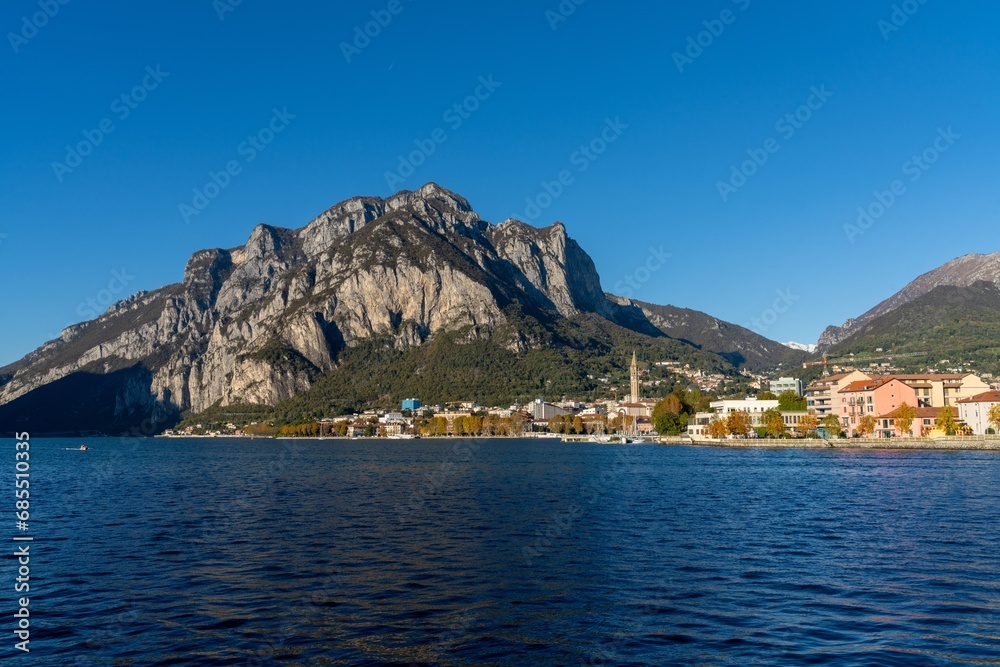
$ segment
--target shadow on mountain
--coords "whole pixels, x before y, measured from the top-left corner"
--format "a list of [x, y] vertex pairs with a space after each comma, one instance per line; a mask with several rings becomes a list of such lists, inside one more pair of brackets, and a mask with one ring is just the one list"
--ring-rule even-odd
[[78, 372], [38, 388], [0, 408], [0, 435], [6, 437], [13, 433], [27, 432], [34, 436], [128, 435], [149, 436], [161, 432], [180, 421], [175, 409], [156, 400], [151, 391], [152, 375], [143, 365], [138, 365], [106, 374]]

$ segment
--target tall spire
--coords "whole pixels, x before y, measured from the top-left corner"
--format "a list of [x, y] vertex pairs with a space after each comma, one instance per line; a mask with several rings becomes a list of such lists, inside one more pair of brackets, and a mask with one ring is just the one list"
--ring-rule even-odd
[[639, 375], [637, 363], [636, 353], [634, 350], [631, 366], [631, 385], [630, 389], [631, 393], [630, 397], [630, 401], [634, 403], [638, 401], [640, 397], [639, 380]]

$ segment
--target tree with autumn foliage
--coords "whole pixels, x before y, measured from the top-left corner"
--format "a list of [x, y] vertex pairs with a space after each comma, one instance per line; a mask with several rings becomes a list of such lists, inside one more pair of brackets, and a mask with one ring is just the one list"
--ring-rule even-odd
[[1000, 431], [1000, 404], [996, 404], [991, 407], [988, 413], [988, 420], [999, 433]]
[[909, 435], [911, 431], [913, 422], [917, 414], [915, 408], [904, 402], [897, 410], [893, 421], [896, 427], [900, 432], [901, 436], [905, 437]]
[[955, 411], [950, 407], [943, 407], [935, 421], [936, 427], [944, 431], [946, 435], [951, 436], [955, 435], [959, 427], [959, 423]]
[[714, 416], [708, 425], [707, 430], [709, 436], [715, 439], [722, 439], [729, 435], [729, 428], [726, 420], [719, 418], [719, 416]]
[[728, 414], [726, 421], [728, 432], [732, 435], [739, 437], [745, 437], [750, 433], [753, 426], [752, 417], [748, 411], [735, 411]]
[[801, 418], [799, 422], [798, 427], [802, 433], [807, 435], [811, 433], [815, 434], [818, 428], [820, 423], [818, 418], [814, 412], [811, 412]]
[[860, 417], [857, 431], [862, 436], [869, 436], [873, 434], [877, 426], [877, 418], [873, 415], [867, 414]]

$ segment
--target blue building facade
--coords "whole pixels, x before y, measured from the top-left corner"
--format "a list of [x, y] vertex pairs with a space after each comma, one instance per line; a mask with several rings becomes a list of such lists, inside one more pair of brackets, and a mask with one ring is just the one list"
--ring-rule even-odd
[[402, 409], [414, 411], [419, 409], [422, 405], [420, 400], [416, 398], [410, 398], [402, 401]]

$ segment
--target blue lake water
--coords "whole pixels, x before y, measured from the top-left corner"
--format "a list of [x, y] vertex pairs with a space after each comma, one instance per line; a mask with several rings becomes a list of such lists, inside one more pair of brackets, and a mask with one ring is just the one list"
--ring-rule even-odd
[[[455, 441], [91, 440], [88, 452], [65, 451], [81, 440], [32, 441], [31, 654], [13, 651], [14, 560], [4, 551], [0, 657], [5, 665], [836, 665], [1000, 665], [1000, 452], [789, 451], [571, 444], [548, 441]], [[4, 441], [3, 484], [9, 490], [14, 466], [13, 441]], [[4, 536], [14, 534], [12, 491], [3, 505]]]

